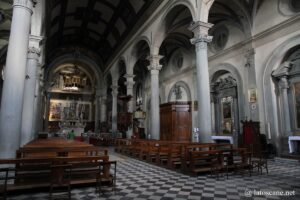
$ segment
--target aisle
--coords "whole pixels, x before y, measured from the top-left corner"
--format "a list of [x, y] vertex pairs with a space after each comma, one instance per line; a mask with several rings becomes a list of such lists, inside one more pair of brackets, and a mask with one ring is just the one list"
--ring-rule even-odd
[[[254, 174], [251, 178], [247, 175], [243, 176], [239, 175], [231, 175], [228, 180], [224, 176], [217, 180], [207, 175], [201, 175], [197, 177], [192, 177], [134, 159], [115, 153], [110, 149], [110, 160], [118, 160], [117, 171], [117, 186], [118, 190], [115, 195], [111, 192], [101, 196], [101, 199], [154, 199], [163, 199], [161, 200], [174, 199], [182, 200], [189, 199], [213, 199], [217, 200], [234, 199], [254, 199], [245, 197], [245, 193], [255, 191], [265, 190], [268, 191], [295, 191], [296, 196], [290, 196], [286, 197], [280, 196], [256, 196], [255, 199], [300, 199], [300, 162], [292, 161], [285, 159], [277, 159], [269, 162], [269, 174], [258, 175]], [[76, 188], [72, 190], [72, 199], [94, 200], [99, 199], [94, 187], [85, 187], [83, 188]], [[35, 193], [23, 195], [12, 196], [8, 199], [19, 200], [41, 200], [48, 199], [48, 193]]]

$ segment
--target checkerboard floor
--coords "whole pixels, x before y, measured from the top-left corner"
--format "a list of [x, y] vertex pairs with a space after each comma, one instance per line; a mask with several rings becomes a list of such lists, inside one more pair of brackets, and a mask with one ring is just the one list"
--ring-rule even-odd
[[[260, 200], [269, 199], [295, 199], [300, 200], [300, 162], [283, 159], [269, 160], [269, 175], [265, 172], [261, 175], [255, 173], [250, 177], [246, 172], [244, 176], [237, 174], [230, 174], [228, 181], [225, 175], [217, 179], [209, 175], [189, 176], [154, 165], [115, 153], [110, 149], [110, 160], [118, 160], [117, 169], [117, 189], [116, 193], [108, 192], [103, 195], [99, 196], [94, 187], [72, 188], [72, 199], [92, 200], [101, 199], [141, 200], [144, 199], [157, 200], [155, 199], [168, 200], [174, 199], [183, 200], [189, 199], [200, 200], [220, 200], [231, 199], [229, 200], [250, 199]], [[15, 195], [11, 194], [8, 199], [15, 200], [41, 200], [48, 199], [48, 193], [36, 192], [38, 193], [32, 193]], [[295, 195], [289, 196], [282, 196], [270, 195], [266, 196], [252, 195], [247, 195], [247, 191], [295, 191]]]

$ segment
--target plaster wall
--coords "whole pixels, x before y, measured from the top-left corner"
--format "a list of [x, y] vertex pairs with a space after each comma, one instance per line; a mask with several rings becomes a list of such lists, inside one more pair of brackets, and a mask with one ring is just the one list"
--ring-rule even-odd
[[267, 0], [266, 2], [265, 0], [259, 9], [255, 17], [253, 25], [253, 35], [254, 35], [274, 26], [286, 20], [292, 16], [285, 15], [282, 13], [280, 13], [279, 4], [279, 2], [282, 0]]

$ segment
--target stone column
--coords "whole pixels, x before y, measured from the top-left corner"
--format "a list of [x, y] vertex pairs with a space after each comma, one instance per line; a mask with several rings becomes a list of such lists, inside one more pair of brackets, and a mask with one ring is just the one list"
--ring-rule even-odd
[[150, 129], [151, 139], [160, 139], [160, 121], [159, 104], [160, 106], [159, 97], [159, 72], [162, 67], [163, 66], [159, 64], [159, 60], [163, 57], [159, 55], [150, 55], [148, 59], [150, 61], [150, 65], [148, 67], [149, 72], [150, 70], [151, 76], [151, 108], [150, 125]]
[[197, 94], [198, 108], [199, 132], [200, 142], [211, 142], [212, 126], [211, 112], [210, 95], [209, 71], [208, 68], [207, 44], [212, 40], [212, 36], [208, 36], [208, 30], [214, 25], [210, 24], [199, 21], [192, 24], [189, 28], [194, 34], [194, 38], [190, 42], [196, 46], [196, 58], [197, 80]]
[[40, 120], [42, 113], [41, 106], [42, 108], [42, 97], [41, 90], [42, 84], [41, 75], [42, 67], [39, 63], [37, 66], [36, 82], [35, 85], [35, 92], [34, 109], [34, 113], [33, 128], [35, 133], [37, 133], [40, 131], [41, 131], [40, 126], [42, 122]]
[[111, 86], [112, 90], [112, 133], [115, 137], [117, 133], [117, 105], [118, 89], [118, 85], [113, 85]]
[[98, 132], [99, 130], [99, 114], [100, 104], [99, 106], [100, 95], [99, 91], [97, 91], [95, 97], [95, 132]]
[[48, 126], [49, 128], [49, 122], [50, 106], [51, 94], [50, 92], [46, 92], [45, 99], [46, 103], [45, 101], [45, 115], [44, 117], [45, 121], [45, 125], [44, 129], [47, 133], [49, 131]]
[[291, 133], [291, 126], [290, 113], [289, 109], [288, 94], [289, 83], [287, 77], [288, 76], [282, 76], [281, 78], [280, 76], [279, 86], [282, 99], [282, 106], [284, 121], [284, 131], [286, 136], [289, 136]]
[[101, 108], [100, 121], [101, 123], [106, 122], [107, 122], [107, 109], [106, 102], [107, 98], [106, 95], [102, 95], [104, 96], [101, 96]]
[[10, 37], [8, 45], [8, 49], [6, 62], [5, 79], [3, 86], [1, 106], [0, 117], [0, 158], [14, 158], [16, 150], [20, 147], [20, 142], [21, 126], [22, 116], [23, 94], [26, 69], [27, 51], [28, 49], [30, 26], [33, 4], [33, 0], [14, 0], [13, 5], [13, 15], [11, 24]]
[[28, 51], [27, 68], [26, 76], [24, 85], [23, 106], [22, 116], [21, 137], [21, 146], [22, 146], [32, 140], [34, 135], [34, 110], [35, 96], [35, 92], [37, 73], [37, 69], [38, 61], [40, 53], [40, 50], [32, 46], [33, 47], [30, 47]]
[[[126, 83], [125, 83], [127, 87], [127, 95], [130, 95], [132, 97], [128, 103], [128, 108], [127, 112], [132, 113], [133, 113], [133, 89], [134, 83], [135, 83], [133, 79], [134, 77], [134, 75], [132, 74], [127, 74], [124, 76], [127, 80]], [[127, 138], [131, 138], [132, 134], [133, 134], [132, 125], [128, 128], [127, 134]]]

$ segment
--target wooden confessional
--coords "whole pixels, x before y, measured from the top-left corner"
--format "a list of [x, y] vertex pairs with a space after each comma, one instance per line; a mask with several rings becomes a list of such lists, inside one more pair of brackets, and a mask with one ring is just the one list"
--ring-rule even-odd
[[191, 106], [191, 102], [168, 102], [170, 103], [161, 104], [160, 107], [160, 139], [163, 140], [184, 141], [191, 141], [192, 123]]

